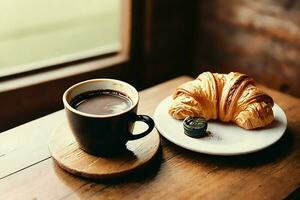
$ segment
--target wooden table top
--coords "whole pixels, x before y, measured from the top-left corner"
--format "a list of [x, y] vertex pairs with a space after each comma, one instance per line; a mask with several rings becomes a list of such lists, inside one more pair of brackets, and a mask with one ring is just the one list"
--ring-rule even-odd
[[[259, 152], [241, 156], [232, 156], [224, 157], [207, 155], [191, 152], [176, 146], [162, 138], [162, 150], [160, 155], [153, 163], [142, 170], [128, 177], [124, 177], [116, 180], [93, 181], [76, 177], [64, 171], [56, 166], [49, 153], [47, 144], [50, 134], [57, 125], [66, 119], [62, 110], [7, 131], [0, 134], [0, 199], [109, 199], [282, 199], [287, 197], [293, 199], [300, 199], [300, 100], [273, 90], [263, 87], [264, 90], [274, 98], [275, 102], [281, 106], [287, 114], [288, 122], [288, 130], [280, 141], [268, 148]], [[140, 92], [141, 99], [138, 113], [152, 115], [159, 102], [172, 93], [177, 86], [191, 79], [190, 77], [182, 76]]]

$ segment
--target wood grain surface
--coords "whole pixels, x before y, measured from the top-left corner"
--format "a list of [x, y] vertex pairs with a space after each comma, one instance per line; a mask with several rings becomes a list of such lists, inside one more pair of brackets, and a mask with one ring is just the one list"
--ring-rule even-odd
[[[0, 134], [0, 199], [115, 199], [281, 199], [286, 198], [299, 199], [300, 167], [300, 100], [262, 86], [265, 91], [273, 97], [276, 103], [282, 107], [286, 113], [288, 120], [288, 129], [282, 139], [271, 147], [259, 152], [247, 155], [222, 157], [218, 156], [212, 156], [190, 152], [174, 145], [162, 138], [162, 145], [161, 158], [154, 160], [152, 164], [142, 170], [125, 177], [106, 181], [94, 181], [73, 176], [54, 164], [47, 149], [47, 141], [54, 128], [66, 119], [62, 110]], [[140, 92], [141, 94], [139, 113], [143, 114], [152, 115], [158, 103], [167, 96], [171, 94], [177, 86], [191, 79], [187, 77], [180, 77]]]
[[[91, 155], [79, 148], [79, 146], [74, 137], [68, 123], [63, 123], [56, 129], [50, 137], [49, 144], [49, 150], [52, 157], [60, 167], [77, 176], [96, 179], [113, 178], [126, 175], [135, 171], [143, 167], [156, 157], [160, 144], [160, 137], [156, 130], [154, 130], [146, 136], [140, 139], [127, 142], [125, 151], [117, 155], [110, 157], [99, 157]], [[143, 132], [142, 128], [139, 132]]]

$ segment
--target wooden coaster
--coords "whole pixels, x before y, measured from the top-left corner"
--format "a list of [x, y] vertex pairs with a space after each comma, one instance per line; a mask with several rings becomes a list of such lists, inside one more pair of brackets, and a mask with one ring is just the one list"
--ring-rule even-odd
[[145, 137], [137, 140], [130, 141], [126, 144], [128, 151], [116, 156], [110, 158], [106, 157], [99, 157], [91, 155], [80, 149], [67, 123], [64, 123], [56, 129], [49, 140], [49, 149], [52, 156], [58, 165], [67, 171], [75, 175], [90, 178], [100, 179], [101, 178], [110, 178], [125, 175], [137, 169], [142, 167], [150, 161], [155, 156], [158, 151], [160, 143], [159, 135], [155, 129]]

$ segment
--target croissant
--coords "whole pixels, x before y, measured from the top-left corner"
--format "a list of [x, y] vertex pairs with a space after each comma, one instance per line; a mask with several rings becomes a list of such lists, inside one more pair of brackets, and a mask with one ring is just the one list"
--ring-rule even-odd
[[195, 80], [185, 83], [177, 88], [173, 96], [173, 101], [169, 110], [169, 114], [176, 119], [183, 119], [188, 116], [199, 117], [204, 117], [206, 120], [217, 119], [224, 122], [233, 122], [245, 129], [253, 129], [266, 126], [274, 120], [274, 117], [272, 108], [274, 104], [273, 99], [268, 95], [256, 87], [253, 79], [244, 74], [236, 72], [232, 72], [228, 74], [221, 74], [208, 72], [204, 72], [198, 76]]

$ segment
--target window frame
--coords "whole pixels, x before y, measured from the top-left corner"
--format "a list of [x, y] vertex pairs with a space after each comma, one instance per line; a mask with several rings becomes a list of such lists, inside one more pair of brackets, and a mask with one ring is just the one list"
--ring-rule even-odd
[[[122, 30], [121, 35], [120, 33], [121, 48], [119, 49], [115, 47], [109, 47], [105, 46], [100, 52], [94, 53], [90, 53], [90, 55], [85, 55], [84, 56], [85, 52], [80, 53], [76, 56], [70, 56], [71, 58], [64, 57], [58, 60], [54, 59], [49, 60], [31, 64], [26, 64], [22, 66], [18, 66], [21, 68], [4, 69], [2, 74], [0, 74], [0, 83], [9, 82], [9, 80], [13, 80], [25, 78], [31, 79], [35, 75], [44, 74], [48, 72], [56, 71], [58, 74], [66, 68], [73, 68], [69, 70], [70, 75], [91, 71], [107, 67], [107, 66], [100, 61], [106, 58], [115, 58], [116, 64], [121, 58], [125, 61], [129, 61], [129, 54], [131, 19], [131, 0], [121, 0], [121, 26], [120, 30]], [[115, 63], [111, 62], [106, 64], [109, 66]], [[0, 88], [0, 93], [4, 89]], [[55, 79], [55, 76], [50, 76], [54, 79]], [[99, 65], [96, 68], [95, 65]], [[61, 78], [58, 75], [57, 78]], [[36, 82], [33, 83], [36, 84]]]
[[77, 59], [73, 61], [51, 65], [44, 63], [40, 66], [35, 66], [29, 67], [27, 71], [21, 70], [16, 70], [15, 73], [10, 73], [0, 77], [0, 97], [1, 101], [6, 102], [6, 106], [1, 110], [0, 117], [0, 132], [36, 118], [55, 111], [62, 108], [61, 97], [64, 90], [73, 84], [83, 80], [99, 77], [112, 77], [129, 80], [130, 73], [125, 69], [129, 67], [131, 38], [132, 4], [132, 0], [121, 0], [121, 26], [120, 30], [122, 30], [120, 35], [121, 47], [120, 51], [107, 51], [100, 55], [93, 55], [89, 58]]

